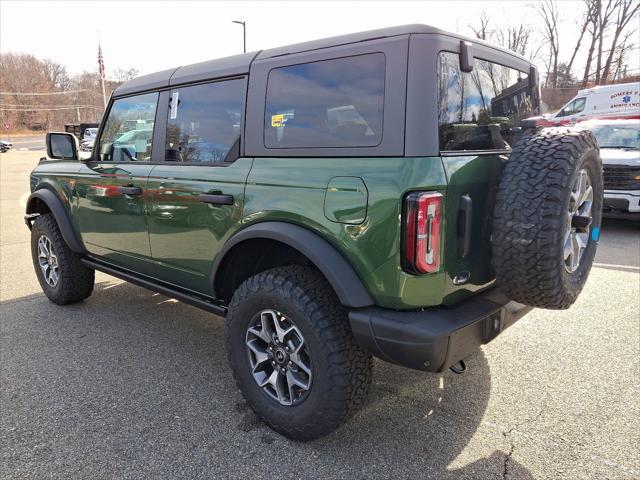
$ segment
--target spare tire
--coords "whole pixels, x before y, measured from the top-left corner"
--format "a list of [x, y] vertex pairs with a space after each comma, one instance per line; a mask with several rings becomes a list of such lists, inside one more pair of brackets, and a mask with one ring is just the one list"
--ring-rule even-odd
[[492, 261], [496, 275], [496, 282], [509, 298], [523, 304], [548, 309], [566, 309], [574, 303], [585, 283], [593, 262], [600, 233], [603, 187], [602, 166], [596, 139], [590, 131], [564, 128], [549, 128], [523, 136], [514, 147], [502, 172], [496, 196], [492, 236]]

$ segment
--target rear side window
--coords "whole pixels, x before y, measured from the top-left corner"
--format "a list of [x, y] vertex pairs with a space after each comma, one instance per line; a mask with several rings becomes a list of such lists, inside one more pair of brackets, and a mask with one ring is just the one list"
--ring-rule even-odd
[[439, 56], [438, 73], [438, 93], [439, 101], [438, 114], [440, 149], [444, 151], [483, 150], [509, 150], [517, 139], [520, 132], [520, 120], [532, 116], [535, 110], [534, 88], [530, 87], [526, 73], [484, 60], [474, 59], [474, 71], [467, 73], [460, 71], [458, 54], [442, 51]]
[[151, 150], [154, 124], [158, 97], [158, 93], [149, 93], [120, 99], [114, 101], [109, 113], [101, 135], [98, 150], [101, 161], [112, 162], [151, 161]]
[[271, 70], [268, 77], [264, 129], [265, 147], [270, 148], [313, 148], [378, 146], [382, 141], [385, 68], [385, 57], [383, 52], [281, 67]]
[[204, 84], [175, 89], [171, 90], [170, 105], [168, 116], [166, 142], [166, 161], [193, 163], [218, 164], [230, 159], [230, 152], [237, 152], [241, 128], [241, 117], [244, 89], [244, 79], [235, 79], [213, 83]]

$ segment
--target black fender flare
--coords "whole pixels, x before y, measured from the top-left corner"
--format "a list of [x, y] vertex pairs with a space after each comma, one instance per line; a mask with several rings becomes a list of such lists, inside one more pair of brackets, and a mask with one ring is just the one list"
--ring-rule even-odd
[[33, 208], [34, 200], [37, 199], [45, 203], [53, 215], [64, 239], [66, 243], [72, 251], [79, 253], [85, 253], [86, 249], [76, 233], [61, 199], [53, 192], [45, 187], [32, 193], [28, 198], [26, 210], [27, 215], [37, 213]]
[[314, 232], [300, 226], [285, 222], [267, 221], [252, 225], [238, 232], [227, 241], [215, 261], [212, 270], [211, 281], [213, 286], [220, 267], [227, 253], [240, 243], [250, 239], [268, 239], [278, 241], [298, 251], [309, 259], [320, 271], [325, 277], [333, 288], [342, 304], [348, 307], [357, 308], [375, 305], [373, 300], [362, 281], [353, 268], [341, 254], [327, 241]]

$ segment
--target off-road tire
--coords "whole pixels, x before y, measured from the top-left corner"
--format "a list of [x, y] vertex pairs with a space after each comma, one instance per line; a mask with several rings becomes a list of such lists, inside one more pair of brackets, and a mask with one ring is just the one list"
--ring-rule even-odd
[[[80, 255], [70, 250], [63, 238], [53, 214], [41, 214], [34, 221], [31, 232], [31, 245], [33, 265], [39, 282], [44, 293], [52, 302], [61, 305], [65, 305], [79, 302], [90, 296], [94, 288], [95, 276], [95, 271], [83, 265], [80, 260]], [[50, 240], [58, 260], [59, 278], [55, 288], [48, 284], [38, 262], [38, 240], [43, 235], [47, 236]]]
[[[514, 147], [502, 173], [497, 192], [493, 221], [492, 244], [492, 260], [498, 286], [513, 300], [531, 306], [550, 309], [566, 309], [573, 304], [586, 282], [596, 251], [602, 215], [602, 201], [603, 189], [602, 166], [596, 139], [590, 131], [564, 128], [549, 128], [523, 137]], [[565, 268], [564, 241], [567, 229], [566, 222], [572, 187], [579, 173], [583, 168], [589, 174], [593, 190], [592, 218], [587, 245], [576, 271], [570, 272]]]
[[[356, 344], [348, 323], [347, 312], [323, 276], [313, 268], [301, 266], [286, 266], [265, 271], [246, 280], [236, 291], [230, 303], [226, 320], [226, 339], [229, 362], [238, 387], [249, 404], [268, 426], [290, 439], [303, 441], [315, 439], [333, 431], [361, 406], [366, 398], [372, 378], [372, 357]], [[258, 385], [252, 375], [245, 343], [246, 330], [252, 317], [263, 309], [274, 309], [288, 316], [302, 332], [308, 345], [313, 371], [313, 382], [305, 400], [294, 406], [284, 406], [268, 396]]]

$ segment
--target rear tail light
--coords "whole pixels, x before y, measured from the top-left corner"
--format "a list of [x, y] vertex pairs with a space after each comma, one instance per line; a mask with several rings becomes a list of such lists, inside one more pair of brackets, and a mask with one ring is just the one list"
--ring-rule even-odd
[[440, 243], [442, 195], [436, 192], [412, 192], [405, 199], [403, 221], [403, 239], [402, 266], [405, 271], [416, 274], [432, 273], [438, 271], [440, 266], [441, 250]]

